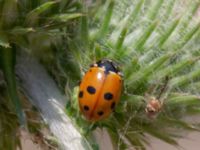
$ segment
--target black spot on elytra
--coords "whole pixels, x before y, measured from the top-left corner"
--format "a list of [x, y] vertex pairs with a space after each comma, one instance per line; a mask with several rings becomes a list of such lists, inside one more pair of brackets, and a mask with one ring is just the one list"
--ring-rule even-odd
[[79, 98], [82, 98], [83, 96], [83, 91], [80, 91], [79, 94]]
[[93, 94], [95, 94], [96, 90], [93, 86], [88, 86], [87, 89], [88, 93]]
[[89, 106], [86, 105], [82, 108], [86, 111], [89, 111]]
[[111, 100], [113, 98], [113, 94], [108, 92], [109, 93], [105, 93], [104, 95], [104, 99], [107, 100]]
[[112, 102], [111, 107], [112, 111], [114, 109], [116, 104], [114, 103], [116, 102]]
[[101, 116], [105, 113], [102, 111], [100, 111], [96, 113], [100, 116]]

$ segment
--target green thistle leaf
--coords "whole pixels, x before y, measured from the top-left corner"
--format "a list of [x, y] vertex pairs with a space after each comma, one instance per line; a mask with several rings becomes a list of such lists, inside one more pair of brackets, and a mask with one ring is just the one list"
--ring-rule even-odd
[[19, 97], [17, 93], [17, 88], [15, 78], [14, 68], [15, 64], [15, 57], [16, 53], [14, 49], [12, 48], [6, 48], [0, 47], [0, 63], [1, 67], [3, 70], [4, 75], [7, 83], [8, 89], [8, 91], [9, 95], [14, 107], [21, 125], [25, 125], [25, 117], [23, 112], [22, 109]]
[[79, 13], [76, 13], [72, 14], [61, 14], [53, 16], [51, 19], [52, 20], [64, 22], [66, 22], [72, 19], [74, 19], [82, 16], [84, 14]]

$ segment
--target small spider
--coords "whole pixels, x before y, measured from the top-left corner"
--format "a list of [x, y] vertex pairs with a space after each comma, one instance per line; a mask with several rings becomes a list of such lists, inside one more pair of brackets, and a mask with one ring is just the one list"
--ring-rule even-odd
[[[147, 101], [147, 105], [146, 106], [145, 111], [148, 117], [153, 118], [154, 118], [158, 115], [162, 108], [165, 97], [164, 99], [163, 95], [166, 91], [168, 88], [167, 89], [169, 79], [170, 78], [166, 77], [163, 85], [159, 86], [152, 86], [154, 87], [149, 89], [149, 90], [145, 95]], [[155, 94], [157, 90], [159, 90], [158, 94], [159, 95]], [[158, 95], [156, 96], [149, 96], [151, 95]], [[146, 94], [148, 93], [152, 93], [150, 94]]]
[[156, 116], [160, 111], [162, 107], [161, 101], [155, 98], [156, 97], [151, 97], [148, 102], [146, 106], [145, 111], [147, 115], [147, 116], [151, 118]]

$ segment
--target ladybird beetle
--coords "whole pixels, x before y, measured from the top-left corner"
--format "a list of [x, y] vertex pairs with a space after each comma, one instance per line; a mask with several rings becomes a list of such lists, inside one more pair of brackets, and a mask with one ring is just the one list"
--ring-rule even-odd
[[80, 81], [78, 97], [79, 101], [79, 106], [81, 111], [87, 120], [91, 121], [96, 121], [104, 119], [108, 117], [109, 115], [114, 109], [120, 98], [122, 89], [122, 75], [118, 68], [116, 64], [110, 60], [105, 59], [99, 61], [95, 64], [93, 64], [83, 77], [81, 83]]

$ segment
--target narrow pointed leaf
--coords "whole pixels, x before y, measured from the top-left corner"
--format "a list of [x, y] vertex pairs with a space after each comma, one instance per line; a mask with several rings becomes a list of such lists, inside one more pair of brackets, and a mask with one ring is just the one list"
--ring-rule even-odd
[[186, 105], [188, 106], [191, 105], [189, 106], [194, 105], [192, 106], [200, 105], [200, 97], [195, 95], [178, 94], [173, 94], [175, 95], [171, 95], [167, 101], [167, 105], [176, 105], [174, 104], [179, 105]]
[[138, 16], [140, 11], [141, 11], [142, 7], [142, 5], [143, 5], [145, 0], [142, 0], [138, 1], [138, 2], [135, 7], [133, 11], [130, 16], [129, 16], [127, 24], [126, 22], [126, 27], [125, 28], [129, 26], [133, 26], [134, 24], [134, 22]]
[[149, 20], [154, 20], [159, 12], [159, 8], [160, 9], [162, 5], [164, 0], [159, 0], [155, 1], [152, 1], [155, 3], [154, 6], [150, 7], [149, 13], [148, 11], [147, 14], [149, 16], [147, 16]]
[[32, 28], [26, 28], [20, 27], [16, 27], [10, 31], [10, 33], [15, 34], [26, 34], [31, 32], [35, 32], [36, 31]]
[[122, 28], [120, 23], [119, 22], [119, 26], [116, 27], [116, 31], [115, 29], [114, 31], [111, 35], [111, 39], [115, 39], [116, 35], [118, 36], [116, 44], [116, 48], [121, 48], [122, 45], [125, 39], [127, 33], [133, 26], [137, 17], [139, 16], [139, 12], [141, 11], [141, 8], [144, 2], [144, 0], [140, 0], [140, 2], [139, 0], [135, 7], [131, 13], [128, 17], [129, 18], [124, 18], [126, 19], [125, 22], [125, 24], [124, 22]]
[[31, 19], [32, 15], [36, 15], [37, 14], [38, 15], [48, 10], [54, 5], [58, 2], [52, 1], [48, 2], [47, 2], [39, 6], [27, 14], [28, 18], [30, 17]]
[[10, 48], [6, 48], [0, 47], [0, 64], [3, 70], [4, 75], [7, 83], [8, 89], [8, 91], [9, 95], [14, 107], [21, 125], [25, 125], [25, 117], [23, 112], [22, 109], [19, 97], [17, 91], [17, 89], [15, 77], [15, 56], [16, 54], [14, 49]]
[[170, 26], [169, 24], [169, 27], [164, 34], [164, 35], [161, 36], [159, 40], [158, 47], [162, 47], [163, 44], [164, 46], [164, 44], [170, 36], [175, 30], [179, 22], [179, 19], [175, 20]]
[[145, 29], [147, 30], [144, 30], [143, 34], [142, 34], [140, 38], [139, 36], [139, 39], [134, 43], [134, 47], [136, 51], [142, 52], [144, 50], [143, 47], [145, 43], [154, 31], [156, 28], [158, 24], [158, 22], [156, 21], [154, 22]]
[[127, 33], [127, 28], [124, 28], [121, 32], [119, 36], [116, 44], [116, 49], [118, 49], [116, 50], [121, 49], [122, 46]]
[[195, 58], [192, 58], [181, 60], [177, 63], [173, 65], [169, 65], [169, 66], [158, 71], [155, 75], [153, 79], [153, 80], [160, 79], [166, 76], [174, 76], [180, 71], [184, 70], [186, 67], [191, 66], [197, 61], [200, 59], [199, 57]]
[[181, 49], [188, 43], [189, 43], [192, 38], [200, 29], [200, 23], [198, 24], [187, 33], [183, 38], [180, 43], [180, 44], [177, 45], [175, 49]]
[[178, 146], [178, 143], [172, 138], [171, 137], [168, 132], [167, 134], [166, 131], [163, 131], [162, 133], [162, 131], [152, 127], [153, 128], [145, 127], [144, 130], [149, 134], [157, 138], [166, 142], [175, 146]]
[[163, 15], [162, 21], [165, 23], [167, 21], [171, 14], [175, 3], [177, 0], [169, 0], [168, 3], [167, 7], [166, 5], [165, 7], [165, 11]]
[[190, 74], [183, 75], [179, 77], [174, 78], [170, 81], [169, 85], [170, 83], [170, 86], [175, 87], [182, 86], [186, 84], [191, 82], [193, 80], [199, 77], [200, 75], [200, 69], [196, 69], [198, 70], [195, 70], [189, 73]]
[[190, 123], [184, 121], [180, 119], [181, 120], [174, 118], [167, 117], [163, 117], [158, 121], [162, 121], [160, 122], [168, 124], [168, 126], [172, 126], [176, 128], [183, 129], [191, 131], [199, 131], [199, 129]]
[[[128, 80], [129, 80], [131, 81], [127, 84], [129, 85], [134, 84], [134, 83], [140, 81], [144, 81], [141, 79], [149, 77], [152, 73], [153, 75], [153, 72], [159, 68], [174, 55], [172, 54], [167, 54], [163, 56], [162, 56], [156, 60], [151, 64], [142, 69], [138, 72], [132, 75]], [[136, 86], [135, 84], [134, 86]]]
[[138, 139], [138, 135], [134, 136], [134, 134], [128, 135], [127, 133], [126, 137], [129, 142], [133, 145], [136, 150], [145, 150], [145, 147], [141, 140], [142, 139]]
[[117, 149], [117, 148], [122, 149], [126, 149], [127, 147], [126, 143], [121, 139], [120, 139], [119, 135], [117, 131], [114, 131], [110, 129], [107, 130], [109, 134], [112, 141], [113, 147]]
[[78, 18], [84, 15], [80, 13], [73, 13], [71, 14], [62, 14], [56, 15], [51, 18], [53, 20], [62, 22], [66, 22], [72, 19]]
[[38, 20], [38, 16], [51, 8], [53, 8], [51, 7], [57, 3], [58, 2], [52, 1], [48, 2], [47, 2], [43, 4], [38, 6], [38, 7], [31, 11], [26, 15], [26, 21], [25, 19], [26, 24], [31, 24], [29, 25], [36, 24]]
[[86, 49], [89, 48], [89, 37], [88, 22], [88, 15], [87, 17], [88, 11], [85, 5], [83, 3], [84, 7], [83, 5], [84, 9], [83, 7], [83, 13], [87, 14], [86, 15], [81, 17], [81, 32], [80, 35], [81, 33], [81, 38], [82, 42]]
[[192, 3], [188, 6], [190, 6], [187, 10], [185, 15], [183, 15], [183, 16], [180, 23], [178, 30], [178, 32], [181, 32], [187, 28], [190, 22], [190, 21], [197, 11], [200, 5], [200, 1], [196, 0], [198, 1], [193, 1], [189, 2]]
[[95, 39], [101, 39], [102, 38], [107, 34], [108, 30], [112, 15], [114, 6], [114, 1], [112, 0], [111, 1], [106, 11], [105, 17], [99, 30], [98, 34], [97, 34]]

